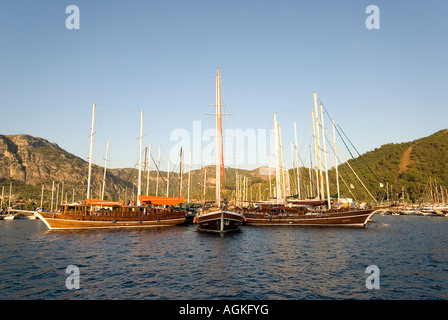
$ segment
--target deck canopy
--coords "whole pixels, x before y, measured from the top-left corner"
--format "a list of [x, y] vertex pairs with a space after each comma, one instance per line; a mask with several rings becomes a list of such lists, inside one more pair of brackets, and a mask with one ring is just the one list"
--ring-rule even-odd
[[125, 203], [121, 201], [115, 201], [96, 199], [87, 199], [86, 202], [87, 205], [102, 205], [109, 206], [118, 205], [122, 205]]
[[170, 197], [166, 197], [146, 196], [139, 196], [139, 200], [141, 204], [148, 205], [176, 205], [182, 203], [183, 203], [184, 200], [182, 195], [178, 198]]

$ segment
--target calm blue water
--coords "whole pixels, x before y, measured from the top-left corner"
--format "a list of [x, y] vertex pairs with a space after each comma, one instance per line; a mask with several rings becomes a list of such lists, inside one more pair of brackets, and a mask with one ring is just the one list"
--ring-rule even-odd
[[[416, 299], [423, 300], [448, 298], [448, 217], [386, 216], [375, 215], [365, 229], [348, 228], [266, 227], [242, 227], [242, 232], [221, 236], [198, 233], [195, 225], [153, 229], [63, 232], [48, 231], [40, 220], [26, 220], [0, 221], [0, 299], [8, 300], [13, 299], [188, 299], [288, 300], [345, 299]], [[379, 266], [380, 289], [366, 289], [366, 268], [369, 264]], [[66, 280], [69, 275], [65, 272], [68, 265], [77, 265], [80, 273], [79, 289], [67, 289]]]

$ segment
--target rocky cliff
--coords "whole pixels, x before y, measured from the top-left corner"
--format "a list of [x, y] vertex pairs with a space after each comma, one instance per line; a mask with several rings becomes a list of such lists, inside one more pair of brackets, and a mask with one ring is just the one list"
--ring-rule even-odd
[[[88, 169], [88, 163], [82, 159], [64, 150], [57, 145], [44, 139], [23, 134], [19, 135], [0, 135], [0, 178], [4, 181], [14, 181], [14, 184], [22, 184], [30, 186], [38, 186], [40, 189], [43, 184], [47, 190], [51, 188], [54, 180], [56, 186], [59, 185], [62, 192], [62, 183], [68, 194], [72, 197], [74, 193], [78, 195], [86, 193]], [[112, 198], [116, 197], [127, 188], [132, 189], [132, 184], [117, 176], [110, 172], [108, 172], [106, 180], [107, 187], [106, 194], [108, 198]], [[99, 196], [103, 178], [103, 169], [97, 166], [93, 166], [92, 173], [92, 189], [95, 196]]]

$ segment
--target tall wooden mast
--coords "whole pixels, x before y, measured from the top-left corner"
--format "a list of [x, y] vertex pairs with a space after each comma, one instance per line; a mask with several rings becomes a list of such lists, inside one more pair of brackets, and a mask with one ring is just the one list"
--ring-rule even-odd
[[218, 67], [218, 73], [216, 76], [216, 153], [215, 151], [216, 159], [216, 185], [215, 183], [216, 189], [216, 205], [220, 207], [221, 201], [221, 189], [224, 170], [223, 155], [222, 127], [221, 101], [220, 86], [220, 70]]

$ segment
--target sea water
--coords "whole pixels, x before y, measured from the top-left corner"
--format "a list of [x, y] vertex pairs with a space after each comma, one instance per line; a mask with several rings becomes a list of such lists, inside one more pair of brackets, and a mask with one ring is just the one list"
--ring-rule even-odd
[[430, 300], [448, 299], [448, 217], [396, 216], [383, 216], [375, 214], [365, 228], [278, 226], [263, 227], [243, 226], [239, 232], [220, 235], [197, 232], [196, 225], [144, 229], [65, 231], [49, 231], [41, 220], [0, 220], [0, 300], [20, 299], [71, 300], [75, 299], [174, 300], [298, 300], [344, 299]]

